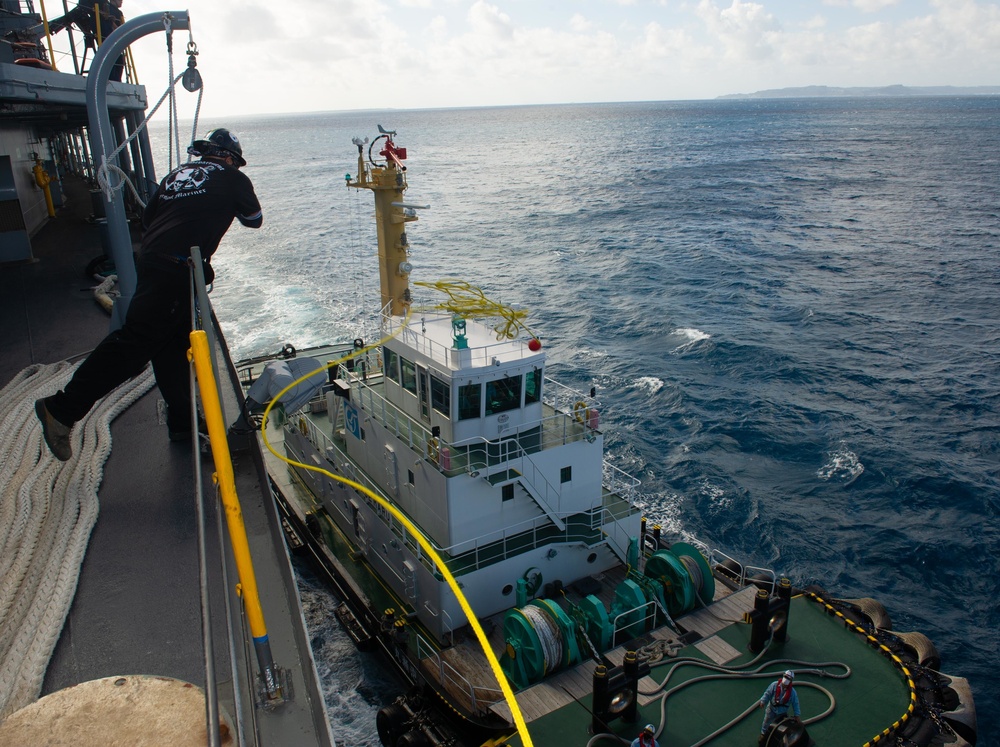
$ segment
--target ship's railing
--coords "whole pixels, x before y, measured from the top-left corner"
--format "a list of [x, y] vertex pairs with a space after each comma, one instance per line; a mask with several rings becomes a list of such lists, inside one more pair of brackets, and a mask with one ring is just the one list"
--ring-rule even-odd
[[462, 454], [468, 457], [469, 471], [488, 471], [498, 467], [504, 467], [509, 460], [519, 458], [524, 454], [531, 454], [593, 437], [593, 431], [582, 425], [567, 413], [557, 412], [544, 418], [514, 426], [500, 438], [488, 440], [484, 437], [476, 437], [449, 445], [453, 454]]
[[603, 466], [603, 484], [606, 492], [619, 496], [628, 503], [630, 507], [634, 505], [638, 496], [638, 490], [641, 485], [641, 481], [605, 460]]
[[356, 370], [351, 373], [341, 366], [341, 374], [351, 383], [352, 395], [357, 395], [357, 403], [365, 414], [373, 418], [416, 452], [422, 455], [428, 454], [428, 443], [432, 436], [430, 429], [414, 419], [376, 391]]
[[614, 640], [618, 640], [619, 633], [626, 639], [633, 639], [654, 627], [658, 606], [655, 600], [621, 612], [613, 619], [613, 632]]
[[449, 557], [449, 569], [463, 573], [480, 569], [535, 548], [556, 543], [582, 542], [590, 547], [612, 539], [604, 531], [606, 527], [622, 520], [640, 510], [624, 498], [615, 505], [602, 507], [582, 512], [560, 514], [559, 518], [565, 522], [566, 529], [559, 531], [544, 517], [539, 516], [509, 527], [493, 531], [440, 550]]
[[565, 385], [545, 375], [542, 399], [544, 404], [548, 405], [558, 412], [571, 416], [580, 423], [585, 416], [589, 421], [590, 413], [596, 413], [601, 403], [592, 396], [581, 392]]
[[[468, 699], [472, 712], [479, 714], [484, 713], [490, 706], [503, 700], [504, 696], [501, 690], [496, 688], [473, 684], [461, 673], [442, 657], [436, 648], [421, 635], [416, 634], [416, 651], [419, 659], [433, 661], [433, 672], [441, 685], [450, 690], [463, 692]], [[425, 672], [429, 670], [425, 666]]]
[[691, 541], [707, 559], [713, 569], [720, 565], [720, 571], [742, 587], [752, 583], [769, 585], [769, 593], [774, 595], [777, 582], [777, 574], [772, 568], [744, 565], [728, 554], [717, 548], [709, 548], [705, 545], [696, 541]]
[[404, 326], [402, 318], [393, 316], [384, 309], [382, 319], [382, 332], [387, 335], [395, 333], [402, 328], [399, 334], [399, 339], [405, 342], [408, 346], [432, 360], [446, 366], [484, 367], [492, 365], [493, 359], [502, 356], [508, 356], [512, 353], [522, 354], [527, 347], [526, 343], [520, 340], [505, 340], [488, 345], [458, 349], [433, 340], [418, 329], [421, 321], [435, 322], [443, 320], [450, 325], [452, 317], [448, 314], [423, 315], [420, 319], [411, 319], [410, 324]]

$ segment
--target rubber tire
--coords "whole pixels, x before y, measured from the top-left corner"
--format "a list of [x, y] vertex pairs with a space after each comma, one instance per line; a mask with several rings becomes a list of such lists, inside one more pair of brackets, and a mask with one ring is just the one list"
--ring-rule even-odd
[[417, 731], [409, 731], [401, 736], [396, 743], [395, 747], [433, 747], [432, 743], [423, 732]]
[[408, 712], [399, 703], [392, 703], [380, 709], [376, 716], [376, 726], [379, 738], [384, 747], [396, 747], [399, 740], [407, 731], [406, 725], [410, 719]]

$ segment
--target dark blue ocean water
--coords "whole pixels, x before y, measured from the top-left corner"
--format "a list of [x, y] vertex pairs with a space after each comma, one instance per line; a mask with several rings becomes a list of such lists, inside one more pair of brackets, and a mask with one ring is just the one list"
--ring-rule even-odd
[[[355, 135], [374, 137], [376, 123], [398, 131], [397, 144], [408, 148], [409, 200], [432, 204], [409, 230], [415, 279], [458, 277], [479, 284], [490, 295], [533, 311], [529, 322], [549, 350], [552, 375], [581, 389], [598, 388], [610, 460], [643, 480], [647, 514], [673, 532], [697, 537], [756, 565], [772, 567], [798, 585], [817, 583], [841, 597], [873, 596], [887, 605], [896, 630], [927, 633], [942, 653], [944, 671], [971, 679], [979, 708], [981, 745], [999, 745], [1000, 659], [1000, 399], [1000, 98], [904, 98], [685, 102], [315, 114], [222, 121], [240, 133], [266, 216], [260, 232], [232, 229], [218, 256], [215, 304], [237, 355], [353, 338], [356, 324], [377, 307], [371, 200], [344, 187], [344, 173], [356, 173]], [[392, 686], [331, 627], [322, 632], [338, 734], [348, 744], [372, 744], [374, 712]], [[308, 601], [322, 611], [322, 595]]]

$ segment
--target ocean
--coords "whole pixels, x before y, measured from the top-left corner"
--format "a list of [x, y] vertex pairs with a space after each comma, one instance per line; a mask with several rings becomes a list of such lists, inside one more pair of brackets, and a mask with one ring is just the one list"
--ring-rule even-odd
[[[408, 201], [430, 205], [409, 228], [414, 280], [458, 278], [476, 283], [492, 298], [532, 311], [528, 322], [549, 352], [549, 375], [579, 389], [597, 388], [609, 460], [642, 480], [646, 515], [670, 534], [700, 539], [756, 566], [771, 567], [800, 586], [819, 584], [838, 597], [873, 596], [887, 607], [897, 631], [921, 630], [941, 650], [944, 672], [970, 678], [978, 705], [980, 745], [999, 745], [1000, 657], [1000, 400], [1000, 97], [709, 101], [301, 114], [205, 121], [199, 131], [223, 124], [239, 133], [266, 219], [262, 230], [231, 229], [217, 255], [213, 301], [236, 357], [353, 338], [378, 307], [372, 197], [346, 188], [344, 175], [357, 173], [353, 136], [377, 136], [376, 124], [397, 132], [396, 144], [408, 148]], [[329, 616], [332, 600], [305, 571], [303, 587], [337, 738], [342, 745], [376, 745], [374, 713], [400, 689], [369, 656], [357, 654]]]

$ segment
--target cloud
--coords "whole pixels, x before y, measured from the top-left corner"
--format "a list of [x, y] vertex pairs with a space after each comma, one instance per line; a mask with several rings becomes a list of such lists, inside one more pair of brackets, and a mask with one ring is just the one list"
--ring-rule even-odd
[[491, 39], [506, 40], [513, 37], [513, 28], [509, 16], [500, 11], [498, 7], [482, 0], [478, 0], [471, 7], [468, 13], [469, 22], [475, 32]]
[[[197, 62], [207, 84], [203, 112], [303, 111], [392, 107], [413, 108], [578, 101], [707, 98], [726, 93], [795, 85], [996, 84], [1000, 78], [1000, 6], [973, 0], [932, 0], [927, 4], [890, 3], [886, 0], [826, 0], [824, 13], [767, 0], [661, 0], [624, 5], [614, 1], [568, 5], [570, 13], [537, 12], [536, 4], [475, 0], [296, 0], [294, 13], [260, 0], [211, 0], [192, 8], [193, 34], [201, 52]], [[133, 49], [151, 100], [157, 101], [166, 77], [163, 38], [148, 37]], [[129, 0], [125, 7], [130, 16], [156, 11], [163, 0]], [[187, 32], [175, 35], [175, 69], [183, 67]]]
[[589, 30], [593, 27], [592, 23], [579, 13], [575, 13], [571, 18], [569, 24], [571, 31], [578, 33], [583, 33]]
[[873, 13], [888, 7], [897, 6], [901, 0], [823, 0], [823, 4], [829, 6], [854, 8], [864, 13]]
[[733, 0], [731, 7], [720, 9], [710, 0], [702, 0], [698, 7], [698, 13], [709, 32], [721, 43], [725, 56], [730, 59], [747, 60], [759, 60], [771, 58], [776, 55], [776, 47], [780, 42], [781, 27], [776, 18], [765, 10], [764, 6], [757, 3]]

